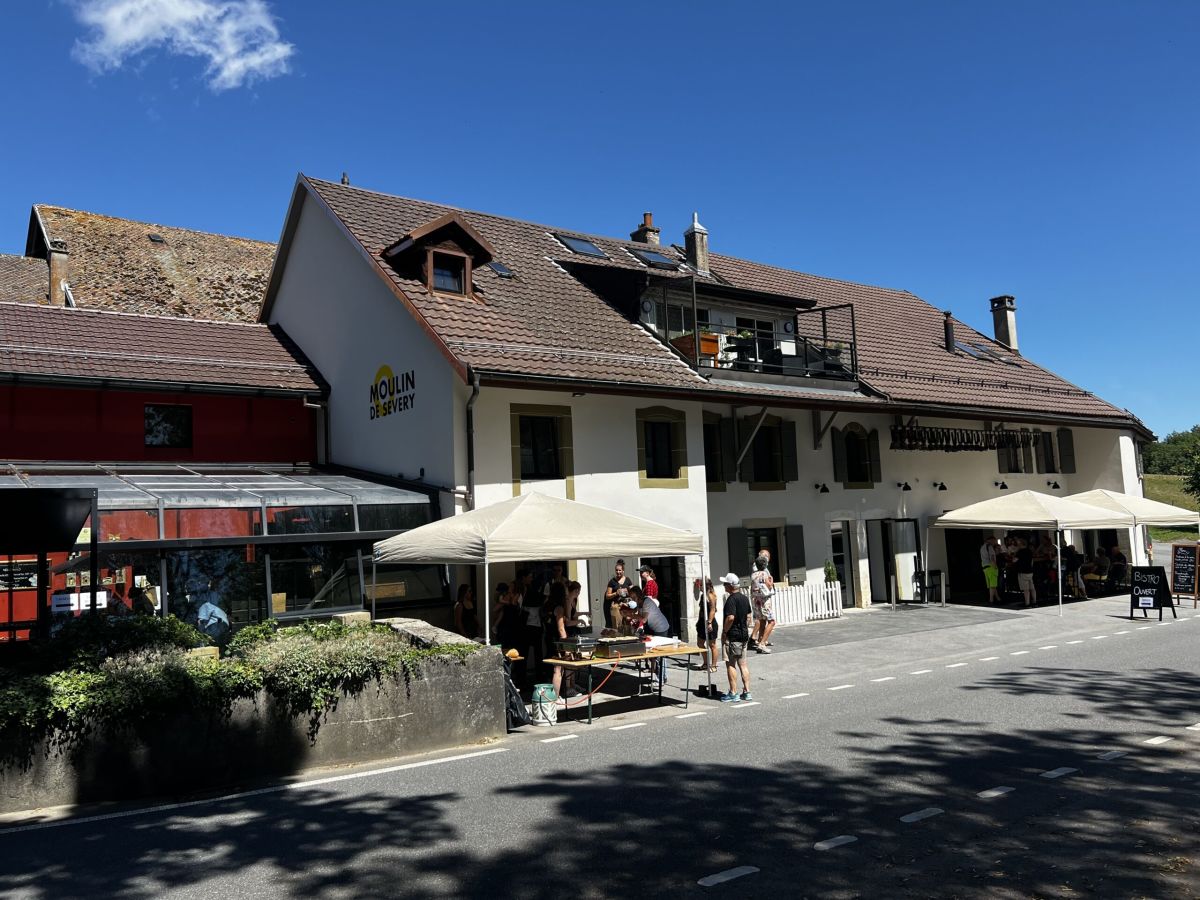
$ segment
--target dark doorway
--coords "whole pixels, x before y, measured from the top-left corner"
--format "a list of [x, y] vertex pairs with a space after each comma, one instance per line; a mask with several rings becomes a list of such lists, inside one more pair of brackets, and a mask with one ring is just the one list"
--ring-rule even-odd
[[988, 532], [970, 529], [941, 529], [945, 535], [948, 579], [947, 596], [959, 602], [986, 601], [987, 592], [980, 560], [980, 547]]
[[[685, 606], [683, 602], [685, 578], [683, 557], [660, 557], [658, 558], [642, 558], [639, 564], [647, 564], [654, 570], [659, 589], [659, 603], [663, 613], [672, 627], [674, 636], [689, 634], [681, 620]], [[638, 573], [626, 571], [636, 579]]]
[[854, 607], [853, 571], [855, 564], [853, 548], [855, 542], [853, 524], [847, 521], [834, 521], [830, 523], [831, 537], [831, 560], [835, 568], [841, 588], [843, 609]]

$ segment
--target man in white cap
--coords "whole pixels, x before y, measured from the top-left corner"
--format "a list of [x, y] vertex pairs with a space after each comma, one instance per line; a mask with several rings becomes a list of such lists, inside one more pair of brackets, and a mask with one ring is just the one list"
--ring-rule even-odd
[[[740, 589], [740, 582], [737, 574], [729, 573], [720, 579], [726, 592], [723, 614], [724, 618], [723, 636], [729, 686], [729, 691], [720, 697], [721, 702], [748, 701], [752, 699], [750, 691], [750, 676], [746, 654], [746, 647], [750, 633], [751, 604], [749, 599]], [[739, 670], [743, 689], [740, 697], [736, 690]]]

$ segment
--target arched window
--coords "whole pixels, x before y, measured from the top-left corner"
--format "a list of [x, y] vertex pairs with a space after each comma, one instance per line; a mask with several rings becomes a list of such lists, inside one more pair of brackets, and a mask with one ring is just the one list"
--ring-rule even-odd
[[834, 461], [834, 479], [847, 488], [870, 488], [882, 481], [878, 431], [873, 429], [869, 432], [857, 423], [849, 423], [843, 428], [833, 428], [831, 432]]

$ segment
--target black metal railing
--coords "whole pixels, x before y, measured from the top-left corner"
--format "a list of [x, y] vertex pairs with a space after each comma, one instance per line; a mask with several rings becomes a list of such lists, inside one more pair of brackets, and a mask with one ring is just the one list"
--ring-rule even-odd
[[689, 331], [674, 337], [669, 341], [687, 360], [700, 368], [802, 377], [854, 378], [857, 372], [857, 347], [855, 341], [797, 335], [794, 331], [701, 324], [697, 332]]

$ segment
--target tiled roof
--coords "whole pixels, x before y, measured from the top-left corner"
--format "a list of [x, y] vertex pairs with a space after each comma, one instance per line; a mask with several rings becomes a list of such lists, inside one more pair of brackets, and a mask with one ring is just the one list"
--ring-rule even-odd
[[0, 254], [0, 302], [25, 302], [29, 303], [46, 302], [49, 279], [47, 261], [38, 258]]
[[[78, 307], [202, 319], [255, 322], [274, 256], [275, 244], [147, 223], [39, 204], [34, 209], [45, 228], [47, 240], [64, 240], [68, 254], [68, 282]], [[150, 241], [149, 234], [160, 235], [162, 242]]]
[[[706, 395], [733, 394], [818, 405], [954, 406], [996, 417], [1044, 415], [1137, 422], [1132, 416], [1019, 356], [1015, 365], [944, 350], [942, 312], [911, 293], [820, 277], [717, 254], [710, 254], [711, 277], [699, 280], [777, 295], [784, 309], [790, 300], [817, 301], [818, 307], [851, 303], [855, 314], [862, 382], [871, 396], [774, 385], [710, 380], [697, 373], [659, 339], [604, 300], [568, 269], [585, 265], [664, 274], [647, 268], [628, 251], [646, 245], [464, 210], [457, 211], [494, 245], [498, 257], [517, 277], [505, 280], [486, 268], [475, 270], [479, 302], [432, 295], [419, 281], [401, 278], [380, 254], [400, 236], [452, 208], [308, 178], [306, 183], [341, 221], [457, 359], [484, 372], [555, 379], [595, 381], [658, 389], [696, 391]], [[575, 256], [554, 237], [556, 233], [585, 237], [606, 252], [607, 260]], [[1014, 356], [991, 339], [956, 321], [957, 340], [983, 343], [1005, 357]], [[680, 248], [664, 245], [654, 249], [682, 260]]]
[[251, 389], [274, 393], [323, 393], [327, 387], [293, 342], [277, 326], [182, 319], [13, 303], [0, 303], [0, 375], [52, 380], [69, 379], [115, 383], [205, 386], [215, 389]]

